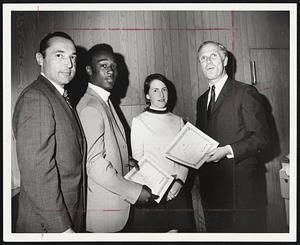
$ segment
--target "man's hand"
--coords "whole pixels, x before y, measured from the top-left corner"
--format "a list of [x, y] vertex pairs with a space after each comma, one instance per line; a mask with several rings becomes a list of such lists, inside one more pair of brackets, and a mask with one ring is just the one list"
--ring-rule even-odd
[[216, 162], [220, 161], [223, 158], [230, 154], [231, 154], [230, 148], [229, 150], [227, 146], [223, 146], [225, 147], [218, 147], [210, 152], [206, 154], [210, 156], [207, 160], [206, 162]]
[[136, 203], [139, 204], [144, 204], [154, 200], [158, 198], [160, 196], [158, 196], [154, 194], [152, 194], [152, 192], [150, 188], [148, 186], [144, 185], [143, 186], [141, 192]]
[[167, 195], [167, 201], [169, 201], [176, 197], [180, 191], [182, 187], [182, 186], [181, 182], [177, 181], [175, 181]]
[[129, 159], [129, 165], [131, 170], [134, 166], [137, 170], [140, 170], [138, 163], [138, 161], [132, 158]]

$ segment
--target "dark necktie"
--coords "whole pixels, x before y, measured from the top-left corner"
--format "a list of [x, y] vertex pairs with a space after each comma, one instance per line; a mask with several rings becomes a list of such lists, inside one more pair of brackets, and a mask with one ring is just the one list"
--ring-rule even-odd
[[63, 96], [68, 105], [72, 110], [73, 108], [71, 104], [70, 99], [68, 95], [68, 91], [65, 89], [63, 93]]
[[210, 117], [212, 112], [215, 104], [215, 87], [214, 84], [211, 88], [211, 96], [210, 101], [208, 106], [207, 115], [209, 119]]

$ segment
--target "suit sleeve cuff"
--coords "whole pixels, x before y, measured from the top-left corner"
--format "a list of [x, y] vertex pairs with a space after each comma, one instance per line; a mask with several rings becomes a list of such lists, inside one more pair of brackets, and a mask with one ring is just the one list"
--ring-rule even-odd
[[230, 150], [230, 153], [225, 156], [228, 158], [234, 158], [234, 154], [231, 146], [229, 145], [224, 146], [228, 149], [229, 152]]

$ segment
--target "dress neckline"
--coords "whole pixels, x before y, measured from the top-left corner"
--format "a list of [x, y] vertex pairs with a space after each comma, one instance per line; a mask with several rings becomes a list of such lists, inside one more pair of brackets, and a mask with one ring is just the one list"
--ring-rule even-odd
[[169, 111], [167, 109], [163, 110], [156, 110], [149, 107], [148, 106], [145, 110], [145, 111], [157, 114], [167, 114]]

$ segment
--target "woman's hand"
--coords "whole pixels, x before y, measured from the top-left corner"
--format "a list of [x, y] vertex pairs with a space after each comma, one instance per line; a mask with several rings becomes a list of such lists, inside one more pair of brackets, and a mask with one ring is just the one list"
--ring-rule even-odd
[[167, 201], [169, 201], [175, 198], [178, 194], [183, 186], [181, 182], [182, 181], [179, 181], [175, 180], [175, 181], [167, 195]]

